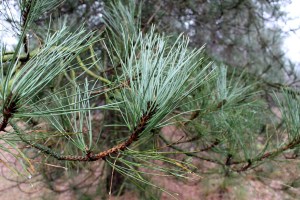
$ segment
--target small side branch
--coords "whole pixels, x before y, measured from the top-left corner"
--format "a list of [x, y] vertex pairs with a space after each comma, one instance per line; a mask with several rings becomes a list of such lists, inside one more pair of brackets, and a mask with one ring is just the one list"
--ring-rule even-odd
[[266, 152], [263, 154], [255, 158], [246, 160], [234, 161], [231, 162], [230, 165], [236, 165], [240, 164], [247, 163], [246, 165], [235, 171], [240, 172], [246, 171], [247, 170], [252, 167], [252, 165], [256, 162], [263, 161], [263, 160], [271, 158], [276, 156], [283, 152], [288, 150], [291, 149], [295, 148], [296, 146], [300, 144], [300, 138], [295, 140], [294, 140], [282, 147], [277, 149]]

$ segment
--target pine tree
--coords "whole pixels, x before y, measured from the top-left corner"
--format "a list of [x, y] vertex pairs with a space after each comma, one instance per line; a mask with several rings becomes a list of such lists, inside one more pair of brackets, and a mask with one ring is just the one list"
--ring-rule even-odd
[[[132, 1], [125, 5], [120, 1], [109, 5], [104, 16], [105, 30], [90, 32], [85, 30], [83, 26], [73, 30], [63, 23], [56, 29], [51, 23], [41, 39], [35, 35], [38, 20], [44, 12], [47, 12], [59, 5], [60, 1], [25, 0], [20, 2], [21, 20], [19, 24], [19, 42], [12, 52], [8, 52], [2, 44], [0, 63], [1, 67], [0, 80], [2, 121], [0, 125], [1, 151], [11, 151], [12, 155], [25, 161], [23, 173], [29, 174], [32, 161], [19, 146], [24, 144], [35, 150], [39, 157], [61, 165], [65, 164], [69, 167], [94, 162], [103, 162], [138, 185], [140, 182], [157, 187], [149, 181], [149, 175], [170, 176], [185, 178], [201, 174], [193, 163], [194, 159], [211, 162], [226, 175], [245, 172], [286, 152], [295, 151], [291, 156], [296, 158], [300, 141], [299, 132], [299, 97], [296, 90], [280, 85], [276, 85], [277, 89], [273, 96], [280, 110], [283, 126], [277, 126], [278, 122], [274, 120], [260, 91], [262, 84], [250, 78], [248, 72], [238, 73], [221, 64], [205, 57], [204, 48], [196, 49], [189, 48], [189, 38], [183, 35], [177, 36], [158, 34], [154, 25], [146, 32], [141, 27], [141, 8]], [[165, 133], [168, 128], [180, 133], [182, 137], [177, 140]], [[39, 129], [33, 123], [42, 123], [47, 124]], [[33, 45], [29, 45], [29, 40], [33, 40]], [[33, 39], [27, 35], [34, 35]]]

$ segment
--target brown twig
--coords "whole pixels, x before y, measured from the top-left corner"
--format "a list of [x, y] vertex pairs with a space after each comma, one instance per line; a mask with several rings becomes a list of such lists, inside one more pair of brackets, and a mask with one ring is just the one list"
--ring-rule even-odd
[[300, 144], [300, 138], [294, 140], [282, 147], [274, 150], [269, 151], [263, 154], [262, 155], [255, 158], [251, 159], [237, 161], [233, 161], [229, 164], [232, 165], [236, 165], [240, 164], [247, 163], [246, 165], [239, 169], [234, 171], [241, 172], [248, 170], [255, 162], [257, 162], [262, 161], [266, 159], [274, 157], [283, 152], [287, 150], [295, 148], [296, 146]]
[[243, 172], [249, 169], [252, 165], [252, 161], [250, 160], [248, 160], [248, 163], [244, 166], [241, 168], [237, 170], [234, 171], [238, 172]]
[[225, 165], [227, 166], [231, 165], [232, 157], [231, 153], [230, 155], [229, 153], [226, 159]]

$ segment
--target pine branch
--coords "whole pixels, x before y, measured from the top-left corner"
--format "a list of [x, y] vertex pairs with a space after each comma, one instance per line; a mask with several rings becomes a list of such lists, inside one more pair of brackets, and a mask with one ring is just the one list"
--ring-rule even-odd
[[[31, 146], [59, 160], [74, 161], [95, 161], [100, 159], [104, 159], [111, 154], [116, 153], [120, 151], [123, 151], [133, 143], [138, 140], [139, 136], [146, 128], [148, 123], [156, 111], [156, 107], [151, 106], [153, 107], [148, 107], [150, 110], [144, 113], [140, 120], [138, 124], [130, 136], [126, 141], [119, 144], [109, 149], [96, 154], [95, 154], [89, 150], [87, 152], [85, 156], [71, 155], [62, 155], [45, 146], [28, 141], [21, 133], [17, 126], [12, 123], [12, 125], [14, 129], [22, 141]], [[150, 102], [148, 105], [150, 106]]]
[[13, 94], [11, 93], [5, 101], [4, 104], [2, 114], [3, 114], [3, 118], [1, 123], [0, 124], [0, 131], [5, 131], [5, 129], [7, 126], [9, 121], [13, 116], [13, 115], [17, 110], [17, 101], [13, 99]]
[[[192, 152], [187, 152], [180, 148], [176, 146], [170, 142], [164, 137], [160, 134], [159, 136], [162, 141], [169, 147], [184, 154], [188, 156], [194, 157], [199, 159], [202, 160], [214, 163], [221, 165], [225, 165], [223, 163], [217, 160], [212, 159], [210, 158], [202, 157], [194, 153], [196, 151]], [[196, 152], [201, 152], [210, 150], [211, 149], [220, 143], [218, 142], [220, 141], [215, 141], [210, 145], [199, 150]]]

